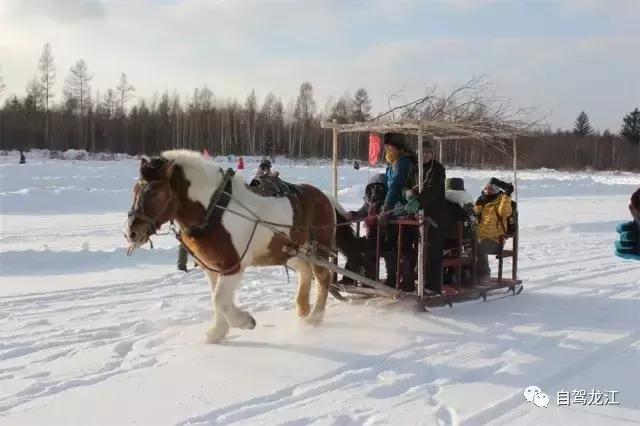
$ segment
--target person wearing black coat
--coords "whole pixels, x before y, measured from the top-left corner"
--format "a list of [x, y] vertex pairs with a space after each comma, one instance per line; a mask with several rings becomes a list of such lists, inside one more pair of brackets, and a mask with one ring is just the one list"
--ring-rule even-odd
[[419, 202], [426, 218], [431, 218], [427, 222], [427, 262], [425, 270], [425, 289], [435, 293], [440, 293], [442, 289], [443, 235], [439, 225], [443, 220], [442, 216], [446, 201], [445, 192], [446, 171], [443, 165], [435, 159], [433, 145], [427, 141], [423, 146], [424, 158], [423, 169], [424, 179], [420, 193], [418, 185], [414, 186], [413, 191], [414, 195]]

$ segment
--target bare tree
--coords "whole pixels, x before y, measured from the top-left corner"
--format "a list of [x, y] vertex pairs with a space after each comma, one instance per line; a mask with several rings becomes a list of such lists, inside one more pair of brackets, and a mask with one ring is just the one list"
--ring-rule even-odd
[[51, 47], [49, 43], [44, 43], [43, 50], [39, 60], [38, 67], [40, 74], [40, 83], [42, 87], [42, 95], [45, 111], [49, 111], [49, 100], [54, 97], [52, 88], [55, 81], [56, 73], [56, 69]]
[[[389, 98], [389, 109], [385, 112], [373, 117], [372, 121], [387, 121], [395, 118], [395, 114], [400, 114], [400, 121], [420, 121], [436, 137], [441, 135], [446, 137], [478, 139], [490, 137], [499, 134], [505, 135], [517, 133], [528, 132], [540, 126], [541, 118], [531, 118], [535, 113], [535, 109], [516, 106], [508, 99], [495, 95], [492, 83], [485, 75], [473, 78], [450, 92], [442, 92], [437, 85], [427, 88], [424, 95], [417, 99], [394, 106], [393, 103], [402, 99], [400, 91]], [[497, 139], [493, 145], [497, 147], [505, 145]]]
[[118, 115], [122, 118], [125, 114], [125, 107], [128, 100], [134, 96], [135, 88], [128, 83], [126, 74], [122, 73], [120, 78], [120, 82], [116, 88], [118, 96]]
[[36, 111], [40, 110], [43, 106], [43, 101], [44, 99], [42, 94], [43, 88], [38, 81], [38, 80], [34, 75], [34, 78], [28, 81], [26, 88], [26, 95], [24, 103], [25, 109], [32, 111]]
[[86, 114], [89, 105], [90, 87], [89, 83], [94, 76], [89, 72], [86, 62], [81, 58], [70, 70], [70, 72], [65, 81], [64, 91], [63, 91], [66, 103], [73, 111], [77, 110], [81, 116], [82, 115]]
[[111, 118], [115, 117], [119, 107], [119, 102], [118, 97], [115, 91], [112, 88], [108, 88], [101, 102], [101, 106], [105, 113], [106, 117]]
[[296, 101], [294, 115], [297, 120], [297, 124], [299, 127], [298, 150], [298, 156], [303, 156], [303, 142], [308, 135], [308, 131], [310, 123], [316, 111], [316, 104], [313, 95], [313, 85], [309, 82], [303, 82], [299, 89], [299, 94]]
[[0, 96], [1, 98], [3, 94], [6, 86], [5, 85], [1, 74], [0, 76]]
[[257, 113], [256, 115], [257, 107], [257, 101], [254, 88], [247, 97], [245, 103], [245, 109], [247, 112], [247, 122], [246, 124], [248, 140], [249, 148], [249, 152], [255, 154], [256, 152], [256, 140], [255, 136]]

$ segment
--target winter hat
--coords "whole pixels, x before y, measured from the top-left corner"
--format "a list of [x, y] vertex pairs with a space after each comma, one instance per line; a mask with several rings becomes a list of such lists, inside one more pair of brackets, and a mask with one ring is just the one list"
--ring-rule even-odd
[[464, 184], [464, 180], [461, 178], [447, 178], [445, 182], [445, 190], [465, 191]]
[[498, 193], [500, 192], [500, 190], [498, 186], [491, 182], [493, 178], [486, 182], [485, 187], [491, 187], [493, 191], [493, 192]]
[[399, 149], [402, 150], [406, 148], [405, 139], [405, 135], [401, 133], [386, 133], [384, 136], [384, 145], [390, 145], [394, 146]]
[[427, 138], [423, 138], [423, 144], [422, 142], [423, 150], [424, 151], [429, 152], [433, 152], [435, 148], [433, 142]]
[[271, 168], [272, 166], [271, 162], [268, 160], [266, 159], [262, 161], [259, 166], [259, 170], [267, 170]]
[[634, 208], [640, 210], [640, 188], [638, 188], [633, 194], [630, 200], [630, 201]]

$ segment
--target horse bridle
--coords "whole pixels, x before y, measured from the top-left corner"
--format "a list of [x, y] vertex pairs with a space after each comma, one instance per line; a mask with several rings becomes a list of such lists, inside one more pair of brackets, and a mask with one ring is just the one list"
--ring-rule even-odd
[[127, 216], [129, 218], [134, 217], [143, 221], [147, 226], [147, 237], [151, 236], [156, 234], [158, 229], [157, 222], [158, 217], [168, 208], [174, 197], [172, 191], [164, 205], [155, 216], [151, 217], [145, 214], [144, 209], [144, 197], [151, 190], [149, 183], [143, 180], [140, 180], [138, 194]]

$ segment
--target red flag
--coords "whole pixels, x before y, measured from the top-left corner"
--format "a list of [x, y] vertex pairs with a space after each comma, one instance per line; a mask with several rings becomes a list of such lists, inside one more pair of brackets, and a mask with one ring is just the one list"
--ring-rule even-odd
[[209, 159], [210, 157], [210, 155], [207, 149], [205, 148], [202, 153], [205, 159]]
[[377, 163], [380, 156], [381, 148], [381, 140], [380, 135], [376, 134], [369, 134], [369, 161], [370, 165], [375, 166]]

